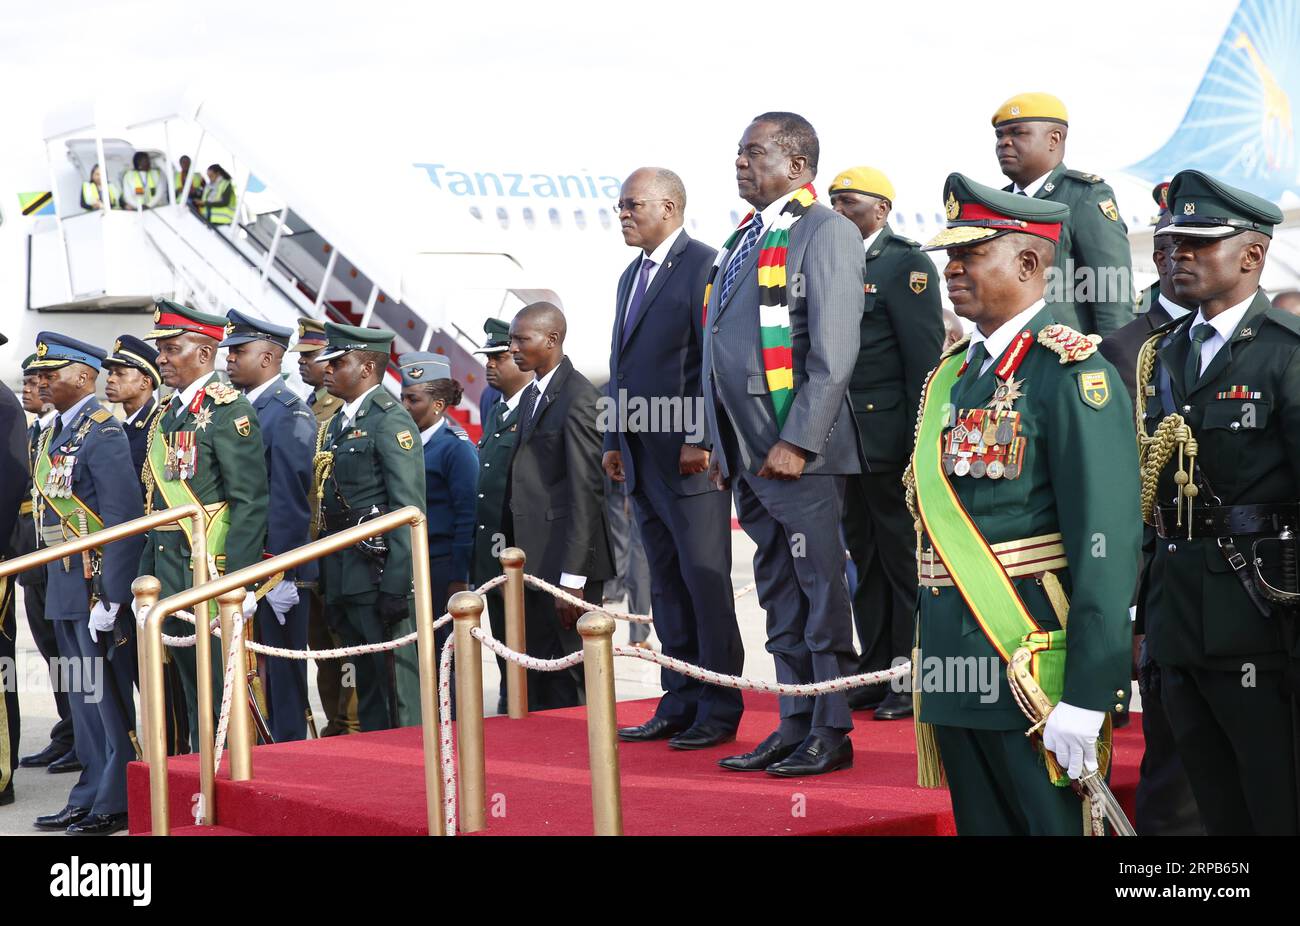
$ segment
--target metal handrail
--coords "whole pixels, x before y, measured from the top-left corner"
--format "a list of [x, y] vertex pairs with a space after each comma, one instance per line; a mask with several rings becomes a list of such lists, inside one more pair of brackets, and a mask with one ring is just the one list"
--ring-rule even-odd
[[[162, 621], [173, 613], [248, 586], [263, 579], [408, 524], [412, 533], [412, 564], [414, 584], [428, 826], [431, 835], [444, 835], [442, 784], [437, 759], [436, 705], [435, 696], [437, 681], [426, 515], [419, 507], [409, 506], [380, 516], [163, 599], [150, 608], [144, 625], [144, 647], [149, 668], [146, 700], [148, 704], [146, 738], [150, 769], [151, 823], [153, 835], [166, 835], [171, 831], [163, 715], [164, 707]], [[201, 756], [201, 770], [213, 775], [212, 758]], [[211, 795], [204, 795], [205, 811], [211, 807]], [[246, 704], [232, 703], [232, 710], [246, 709]], [[196, 627], [206, 626], [206, 620], [196, 620]]]

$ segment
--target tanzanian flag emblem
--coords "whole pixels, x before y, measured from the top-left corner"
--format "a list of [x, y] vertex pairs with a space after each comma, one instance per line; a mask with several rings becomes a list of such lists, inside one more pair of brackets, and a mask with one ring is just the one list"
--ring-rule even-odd
[[1080, 394], [1085, 404], [1097, 409], [1103, 408], [1108, 402], [1110, 397], [1110, 391], [1107, 376], [1104, 370], [1096, 371], [1083, 371], [1078, 374]]
[[18, 193], [22, 214], [26, 216], [37, 215], [54, 215], [55, 211], [52, 193], [48, 191], [39, 191], [37, 192]]

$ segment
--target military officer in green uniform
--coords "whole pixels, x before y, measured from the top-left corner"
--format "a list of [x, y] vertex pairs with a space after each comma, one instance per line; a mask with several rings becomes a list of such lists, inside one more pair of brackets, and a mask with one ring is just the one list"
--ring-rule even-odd
[[[856, 419], [864, 462], [863, 473], [848, 479], [843, 525], [858, 579], [852, 605], [861, 651], [858, 672], [887, 670], [897, 657], [906, 658], [912, 645], [917, 591], [912, 519], [907, 510], [900, 476], [910, 453], [922, 383], [938, 359], [945, 336], [938, 276], [931, 257], [921, 252], [919, 244], [894, 233], [887, 222], [895, 196], [893, 185], [881, 171], [861, 165], [839, 173], [828, 187], [832, 208], [855, 223], [863, 236], [866, 266], [859, 352], [849, 386], [849, 400]], [[885, 686], [871, 686], [853, 691], [848, 700], [855, 709], [875, 708], [877, 719], [900, 719], [912, 716], [911, 694], [904, 690], [886, 691]]]
[[[324, 364], [318, 360], [326, 345], [323, 322], [304, 318], [298, 321], [297, 342], [288, 350], [299, 354], [298, 367], [301, 380], [314, 390], [305, 400], [316, 418], [318, 428], [328, 423], [341, 406], [342, 401], [324, 388]], [[317, 660], [316, 664], [316, 684], [326, 716], [326, 724], [320, 732], [321, 736], [340, 735], [359, 731], [355, 685], [342, 685], [342, 659]], [[318, 579], [302, 584], [309, 597], [308, 646], [315, 651], [339, 648], [342, 642], [326, 622]]]
[[1300, 320], [1273, 308], [1259, 285], [1275, 226], [1284, 216], [1274, 204], [1191, 169], [1174, 176], [1168, 192], [1173, 222], [1161, 230], [1175, 294], [1193, 312], [1154, 333], [1139, 353], [1137, 394], [1144, 407], [1144, 437], [1141, 460], [1143, 513], [1159, 535], [1139, 596], [1150, 654], [1160, 669], [1160, 697], [1208, 834], [1297, 834], [1296, 696], [1298, 676], [1295, 625], [1295, 536], [1300, 524]]
[[[334, 533], [372, 517], [407, 506], [425, 507], [424, 463], [419, 431], [409, 413], [383, 386], [394, 333], [325, 322], [327, 345], [318, 359], [326, 363], [325, 387], [343, 402], [317, 442], [331, 462], [317, 473], [325, 534]], [[346, 646], [378, 643], [404, 635], [414, 629], [410, 530], [403, 527], [324, 557], [321, 578], [327, 618]], [[354, 657], [360, 729], [370, 731], [420, 723], [419, 684], [415, 646], [411, 645], [387, 654], [370, 654]]]
[[[154, 329], [145, 338], [158, 344], [158, 366], [163, 382], [175, 391], [151, 427], [144, 471], [146, 513], [195, 502], [205, 507], [207, 551], [220, 574], [248, 567], [261, 559], [267, 522], [268, 488], [263, 446], [256, 414], [243, 394], [218, 379], [215, 372], [217, 345], [225, 337], [226, 320], [164, 299], [155, 306]], [[195, 526], [187, 520], [150, 531], [141, 559], [140, 575], [152, 574], [160, 580], [164, 598], [192, 586], [191, 533]], [[195, 650], [191, 647], [170, 650], [184, 687], [192, 750], [199, 750]], [[212, 646], [213, 712], [220, 710], [222, 686], [220, 645]], [[194, 634], [193, 626], [175, 616], [164, 623], [164, 634], [180, 635]], [[250, 589], [243, 604], [246, 618], [255, 611], [254, 593]]]
[[[960, 834], [1082, 834], [1082, 805], [1058, 770], [1054, 785], [1041, 750], [1050, 751], [1070, 779], [1098, 767], [1107, 713], [1126, 711], [1130, 686], [1130, 600], [1136, 579], [1140, 536], [1137, 480], [1124, 469], [1136, 461], [1130, 403], [1113, 367], [1096, 352], [1096, 340], [1059, 323], [1043, 299], [1045, 279], [1069, 211], [1063, 204], [998, 191], [952, 173], [943, 190], [949, 225], [926, 247], [947, 250], [945, 281], [956, 312], [976, 325], [970, 337], [949, 349], [928, 381], [907, 481], [917, 517], [919, 578], [918, 645], [912, 660], [921, 768], [935, 784], [934, 746], [945, 770]], [[1042, 746], [1024, 736], [1030, 724], [1009, 688], [1006, 662], [1021, 647], [1030, 651], [1034, 677], [1055, 705], [1042, 729]]]
[[1116, 204], [1114, 190], [1095, 174], [1067, 169], [1063, 162], [1068, 125], [1067, 110], [1061, 100], [1047, 93], [1025, 93], [1010, 98], [997, 109], [992, 120], [996, 138], [996, 152], [1002, 172], [1012, 183], [1003, 190], [1066, 205], [1069, 211], [1057, 249], [1056, 271], [1045, 292], [1057, 320], [1081, 331], [1105, 336], [1127, 323], [1133, 318], [1133, 301], [1131, 255], [1126, 228]]
[[[491, 317], [483, 324], [487, 339], [483, 348], [475, 353], [484, 354], [487, 383], [502, 395], [488, 410], [482, 422], [482, 435], [477, 446], [479, 464], [470, 583], [476, 588], [501, 573], [500, 555], [505, 546], [503, 519], [505, 500], [509, 485], [510, 463], [519, 435], [519, 405], [523, 391], [534, 376], [518, 369], [509, 350], [509, 322]], [[504, 600], [499, 588], [487, 592], [488, 614], [493, 635], [498, 639], [505, 640]], [[506, 711], [505, 661], [498, 657], [502, 677], [499, 694], [498, 714]]]

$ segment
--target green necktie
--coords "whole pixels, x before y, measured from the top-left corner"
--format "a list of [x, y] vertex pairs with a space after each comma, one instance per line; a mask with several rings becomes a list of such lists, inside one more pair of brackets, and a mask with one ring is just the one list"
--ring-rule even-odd
[[1192, 345], [1187, 358], [1184, 375], [1185, 384], [1188, 390], [1192, 389], [1200, 378], [1201, 372], [1200, 362], [1202, 349], [1205, 342], [1215, 334], [1215, 328], [1210, 324], [1204, 322], [1193, 327], [1191, 334]]
[[[957, 395], [963, 396], [971, 390], [974, 384], [981, 376], [982, 366], [988, 357], [988, 353], [985, 342], [981, 341], [971, 345], [968, 349], [965, 361], [966, 369], [961, 375], [955, 391]], [[954, 399], [955, 404], [963, 404]]]

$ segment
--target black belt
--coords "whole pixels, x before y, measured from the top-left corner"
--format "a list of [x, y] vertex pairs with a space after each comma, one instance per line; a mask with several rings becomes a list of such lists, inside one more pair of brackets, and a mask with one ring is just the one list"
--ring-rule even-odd
[[[376, 515], [368, 509], [362, 510], [350, 509], [345, 511], [325, 513], [325, 528], [328, 533], [334, 533], [354, 526], [366, 518], [371, 518]], [[387, 506], [378, 506], [380, 515], [387, 512]]]
[[[1273, 503], [1265, 504], [1222, 506], [1193, 506], [1190, 526], [1193, 538], [1209, 538], [1242, 536], [1279, 531], [1283, 525], [1289, 525], [1294, 529], [1300, 526], [1300, 506], [1295, 503]], [[1177, 509], [1173, 506], [1161, 506], [1157, 509], [1156, 528], [1158, 536], [1163, 539], [1176, 539], [1187, 536], [1189, 524], [1177, 525]]]

